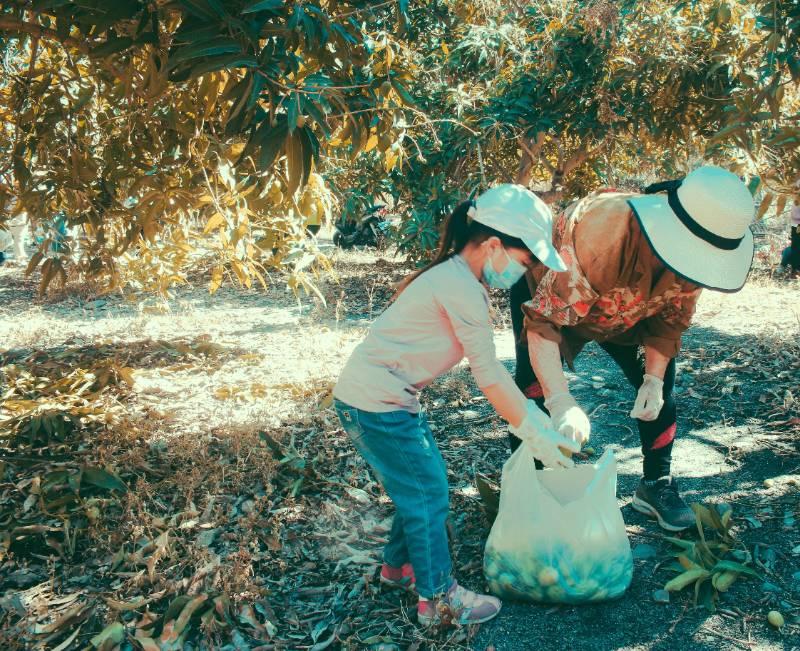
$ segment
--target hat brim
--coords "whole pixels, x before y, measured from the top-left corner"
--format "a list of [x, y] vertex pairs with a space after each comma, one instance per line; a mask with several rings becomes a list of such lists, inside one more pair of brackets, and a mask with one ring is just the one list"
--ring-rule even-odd
[[543, 237], [537, 238], [525, 237], [521, 238], [527, 247], [536, 258], [549, 268], [559, 272], [566, 271], [567, 267], [552, 243]]
[[731, 250], [720, 249], [693, 234], [678, 218], [670, 207], [666, 195], [654, 194], [632, 198], [628, 201], [650, 246], [662, 262], [677, 275], [702, 287], [723, 292], [737, 292], [743, 287], [751, 269], [754, 253], [753, 233], [748, 228], [739, 246]]

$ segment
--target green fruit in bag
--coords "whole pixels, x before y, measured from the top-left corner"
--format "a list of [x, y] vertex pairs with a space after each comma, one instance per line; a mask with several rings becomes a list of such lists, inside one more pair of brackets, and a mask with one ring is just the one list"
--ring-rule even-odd
[[595, 593], [599, 588], [598, 582], [592, 579], [588, 579], [579, 583], [576, 587], [576, 592], [582, 595], [586, 595], [587, 597]]
[[561, 574], [566, 577], [571, 577], [572, 568], [570, 566], [567, 562], [563, 556], [558, 559], [558, 568]]
[[534, 601], [541, 602], [545, 600], [543, 592], [537, 588], [529, 587], [525, 593], [527, 598]]
[[502, 586], [513, 586], [516, 577], [512, 574], [507, 572], [504, 572], [498, 575], [498, 583]]
[[604, 589], [599, 589], [590, 597], [590, 601], [603, 601], [609, 597], [609, 591]]
[[559, 572], [553, 567], [546, 567], [538, 572], [537, 577], [538, 583], [543, 586], [551, 586], [557, 583], [559, 579]]

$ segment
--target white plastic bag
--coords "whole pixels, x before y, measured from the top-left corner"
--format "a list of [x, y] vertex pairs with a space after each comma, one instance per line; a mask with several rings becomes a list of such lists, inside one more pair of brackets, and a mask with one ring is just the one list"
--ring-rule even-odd
[[501, 597], [551, 603], [585, 603], [617, 598], [623, 594], [631, 582], [633, 566], [631, 550], [623, 519], [616, 500], [616, 460], [609, 449], [595, 465], [576, 465], [573, 469], [536, 470], [531, 450], [523, 443], [504, 465], [503, 471], [499, 512], [486, 543], [484, 569], [491, 591]]

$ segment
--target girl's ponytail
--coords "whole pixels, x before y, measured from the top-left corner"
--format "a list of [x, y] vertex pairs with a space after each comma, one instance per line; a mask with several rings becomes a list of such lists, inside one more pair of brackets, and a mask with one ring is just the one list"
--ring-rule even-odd
[[392, 299], [393, 302], [411, 282], [423, 273], [447, 260], [464, 249], [471, 237], [471, 221], [468, 212], [475, 205], [473, 200], [468, 200], [459, 204], [447, 218], [440, 238], [439, 247], [432, 261], [422, 268], [414, 272], [402, 280], [399, 284], [396, 292]]

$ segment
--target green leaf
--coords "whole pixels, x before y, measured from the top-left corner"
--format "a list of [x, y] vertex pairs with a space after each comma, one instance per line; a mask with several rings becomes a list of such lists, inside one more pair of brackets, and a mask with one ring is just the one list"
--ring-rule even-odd
[[721, 560], [716, 563], [711, 571], [717, 572], [724, 571], [730, 571], [748, 575], [757, 578], [761, 577], [756, 571], [749, 567], [736, 562], [725, 560]]
[[670, 592], [679, 591], [698, 580], [708, 577], [711, 574], [707, 570], [701, 569], [687, 571], [674, 578], [665, 584], [664, 589]]
[[171, 602], [164, 615], [163, 622], [168, 622], [177, 619], [184, 608], [192, 599], [189, 595], [180, 595]]
[[304, 176], [307, 177], [303, 163], [304, 154], [303, 149], [303, 143], [300, 134], [296, 133], [289, 136], [286, 142], [287, 172], [287, 179], [288, 183], [287, 190], [287, 196], [291, 197], [302, 184]]
[[134, 42], [132, 38], [126, 37], [122, 38], [108, 38], [104, 44], [92, 48], [90, 52], [92, 56], [99, 57], [106, 57], [125, 50], [132, 46]]
[[36, 12], [47, 11], [70, 4], [73, 0], [39, 0], [32, 2], [31, 11]]
[[304, 103], [304, 108], [322, 129], [328, 138], [331, 134], [331, 130], [327, 123], [325, 114], [323, 109], [322, 109], [313, 101], [306, 100]]
[[710, 582], [704, 579], [703, 581], [699, 582], [696, 590], [695, 603], [704, 606], [709, 613], [713, 613], [716, 612], [716, 603], [717, 595]]
[[724, 571], [722, 572], [718, 572], [713, 575], [712, 582], [714, 588], [720, 592], [726, 592], [739, 576], [739, 572]]
[[415, 107], [417, 104], [413, 97], [401, 82], [397, 78], [392, 77], [390, 81], [393, 87], [400, 97], [404, 104], [408, 106]]
[[297, 125], [297, 119], [300, 114], [300, 104], [299, 93], [295, 92], [288, 102], [287, 113], [287, 117], [288, 129], [290, 134], [294, 133]]
[[665, 536], [664, 540], [673, 544], [686, 550], [690, 550], [695, 546], [695, 542], [685, 540], [678, 538]]
[[125, 629], [122, 623], [118, 622], [114, 622], [108, 626], [100, 633], [91, 639], [90, 644], [96, 648], [99, 648], [105, 645], [109, 641], [113, 643], [114, 645], [119, 644], [123, 641], [125, 634]]
[[241, 53], [241, 44], [237, 41], [228, 37], [217, 37], [207, 41], [196, 43], [179, 48], [170, 55], [168, 63], [168, 67], [173, 68], [180, 63], [189, 60], [196, 58], [224, 54], [237, 53]]
[[180, 0], [180, 4], [187, 8], [188, 11], [199, 17], [214, 20], [220, 16], [219, 9], [214, 7], [206, 0]]
[[91, 484], [95, 486], [109, 490], [118, 490], [124, 493], [128, 490], [124, 482], [115, 474], [100, 468], [91, 467], [83, 468], [82, 482]]
[[284, 4], [284, 0], [256, 0], [248, 4], [239, 12], [242, 14], [252, 13], [262, 11], [273, 11], [281, 8]]
[[207, 41], [219, 36], [219, 27], [215, 24], [191, 29], [183, 29], [183, 24], [175, 34], [173, 43], [176, 47], [179, 45], [183, 46], [195, 43]]
[[301, 183], [304, 186], [307, 182], [314, 165], [319, 163], [319, 143], [311, 128], [306, 126], [299, 130], [303, 148], [303, 174]]
[[709, 509], [703, 505], [698, 503], [692, 503], [690, 506], [695, 513], [697, 526], [700, 527], [705, 525], [715, 529], [715, 524]]
[[261, 149], [259, 157], [259, 167], [262, 172], [271, 168], [278, 154], [281, 150], [285, 142], [288, 130], [285, 119], [277, 122], [275, 126], [270, 126], [268, 120], [259, 128], [259, 132], [262, 132], [259, 138], [259, 142]]
[[207, 73], [225, 69], [227, 70], [244, 67], [253, 68], [257, 67], [258, 63], [257, 59], [253, 55], [232, 54], [215, 57], [197, 65], [192, 68], [190, 74], [190, 78], [195, 78]]

